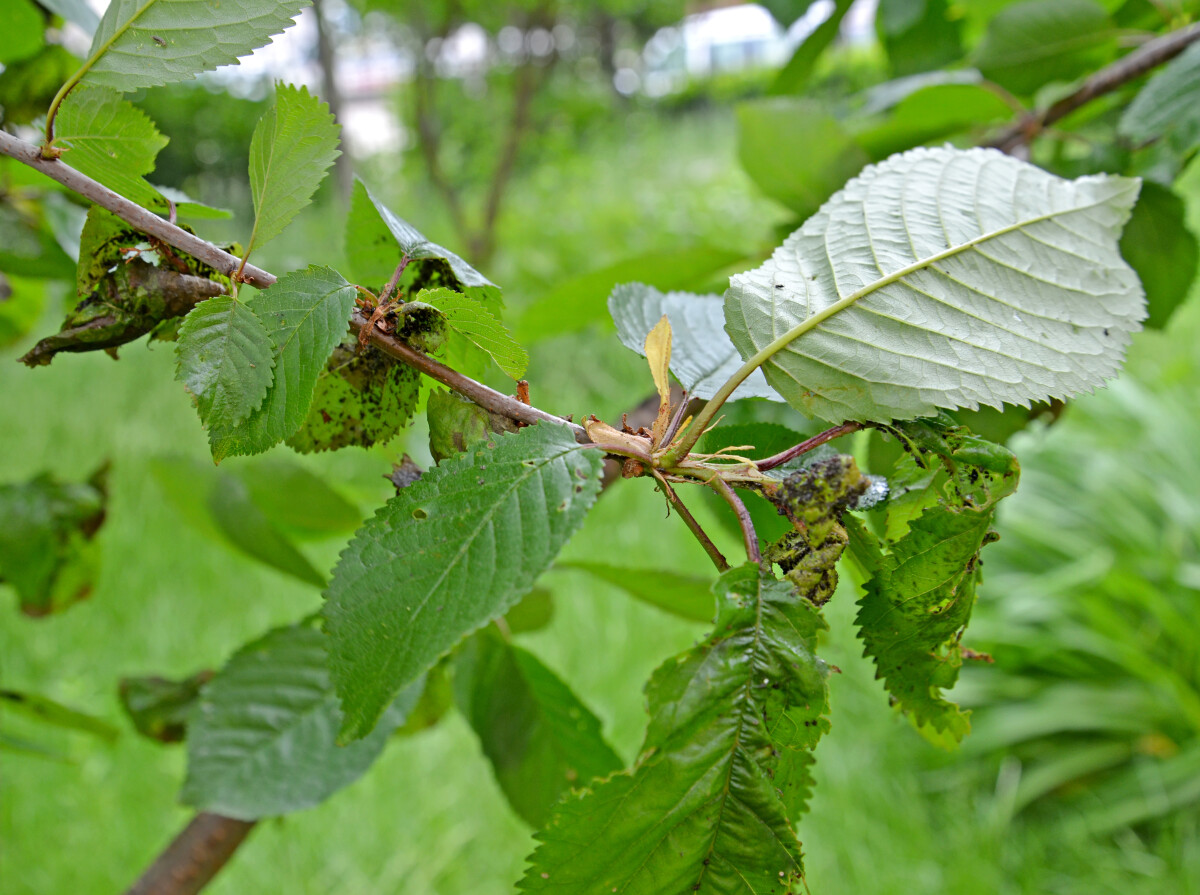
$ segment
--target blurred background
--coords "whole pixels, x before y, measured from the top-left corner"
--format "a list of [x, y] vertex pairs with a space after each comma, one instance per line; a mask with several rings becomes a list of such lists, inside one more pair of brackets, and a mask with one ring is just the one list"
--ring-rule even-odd
[[[151, 179], [233, 215], [196, 225], [210, 239], [244, 239], [252, 217], [245, 175], [250, 135], [277, 79], [305, 84], [329, 102], [343, 126], [344, 157], [302, 218], [255, 260], [273, 272], [343, 261], [342, 216], [354, 175], [431, 239], [457, 251], [504, 289], [505, 320], [530, 350], [533, 403], [556, 412], [618, 418], [649, 391], [643, 360], [620, 346], [604, 305], [613, 284], [638, 279], [664, 288], [719, 293], [730, 274], [753, 267], [864, 163], [927, 141], [972, 144], [1146, 37], [1196, 15], [1190, 3], [1069, 0], [1082, 20], [1038, 75], [989, 62], [987, 39], [1005, 1], [715, 3], [643, 0], [487, 2], [468, 0], [317, 0], [283, 36], [248, 59], [189, 83], [133, 95], [170, 140]], [[1155, 327], [1138, 335], [1120, 381], [1042, 416], [978, 420], [1007, 437], [1023, 463], [1022, 489], [1001, 508], [1001, 541], [985, 553], [985, 588], [966, 642], [996, 659], [968, 670], [952, 696], [973, 707], [974, 734], [953, 754], [932, 746], [892, 710], [853, 636], [853, 581], [828, 606], [834, 729], [818, 747], [814, 809], [801, 826], [814, 893], [1200, 893], [1200, 302], [1194, 282], [1200, 197], [1194, 133], [1148, 142], [1123, 138], [1115, 99], [1029, 146], [1033, 160], [1071, 176], [1104, 169], [1146, 177], [1145, 210], [1125, 252], [1147, 284]], [[171, 346], [129, 344], [117, 364], [101, 354], [70, 356], [34, 371], [13, 361], [59, 322], [70, 284], [2, 270], [12, 286], [0, 305], [0, 483], [48, 472], [81, 481], [110, 459], [108, 520], [96, 538], [101, 561], [91, 598], [60, 615], [22, 619], [12, 590], [0, 585], [0, 685], [37, 691], [102, 718], [117, 736], [51, 730], [0, 712], [0, 728], [11, 740], [36, 741], [43, 755], [0, 751], [0, 894], [109, 893], [127, 886], [191, 814], [175, 802], [184, 767], [183, 750], [136, 736], [118, 703], [117, 680], [138, 675], [182, 676], [217, 667], [246, 640], [320, 607], [319, 580], [357, 523], [392, 492], [384, 476], [403, 453], [430, 464], [422, 422], [382, 448], [300, 457], [281, 448], [264, 460], [227, 460], [220, 468], [226, 490], [278, 480], [280, 493], [249, 498], [289, 536], [290, 553], [246, 539], [237, 551], [196, 493], [213, 473], [204, 435], [175, 374]], [[437, 727], [395, 741], [365, 777], [318, 808], [261, 824], [208, 892], [508, 893], [533, 845], [530, 829], [509, 810], [467, 724], [452, 713]], [[631, 762], [645, 729], [641, 687], [655, 665], [700, 637], [705, 626], [669, 616], [573, 569], [546, 575], [556, 610], [548, 627], [519, 636], [595, 710], [618, 753]], [[562, 557], [693, 573], [708, 560], [643, 482], [618, 482]], [[32, 124], [62, 78], [39, 82], [17, 61], [0, 74], [5, 126]], [[311, 486], [348, 520], [319, 531], [287, 517], [287, 501]], [[41, 53], [56, 59], [87, 51], [86, 33], [70, 21]], [[730, 551], [738, 543], [712, 506], [697, 501], [696, 514]], [[796, 415], [758, 406], [737, 413], [802, 426]]]

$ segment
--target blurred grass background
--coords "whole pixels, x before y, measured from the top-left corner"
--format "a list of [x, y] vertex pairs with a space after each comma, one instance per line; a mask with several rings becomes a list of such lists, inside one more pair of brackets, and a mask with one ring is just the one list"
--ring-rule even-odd
[[[240, 643], [318, 608], [319, 593], [213, 544], [178, 520], [147, 471], [150, 458], [170, 453], [206, 459], [206, 441], [174, 371], [170, 345], [125, 347], [119, 364], [103, 356], [62, 357], [50, 367], [31, 371], [13, 362], [25, 344], [0, 357], [0, 479], [11, 482], [50, 468], [64, 478], [82, 478], [106, 458], [113, 458], [111, 516], [101, 533], [104, 571], [90, 601], [37, 623], [19, 617], [11, 593], [0, 590], [0, 676], [6, 686], [30, 688], [107, 718], [125, 731], [112, 747], [67, 734], [59, 739], [73, 764], [0, 755], [0, 893], [111, 893], [130, 883], [190, 815], [174, 801], [184, 770], [183, 751], [139, 739], [119, 713], [115, 682], [128, 674], [182, 675], [219, 666]], [[827, 610], [832, 629], [824, 655], [844, 672], [833, 679], [833, 731], [818, 748], [817, 796], [801, 831], [809, 853], [809, 883], [816, 893], [1020, 893], [1184, 895], [1200, 891], [1200, 812], [1192, 805], [1157, 822], [1097, 834], [1088, 827], [1086, 803], [1048, 801], [1014, 817], [1008, 807], [1012, 762], [992, 752], [939, 753], [890, 710], [851, 633], [854, 594], [845, 586]], [[208, 891], [221, 895], [252, 892], [480, 894], [510, 892], [533, 839], [505, 804], [467, 726], [453, 715], [432, 731], [393, 743], [367, 776], [317, 809], [263, 824]], [[736, 162], [732, 114], [703, 109], [662, 118], [634, 113], [621, 129], [598, 133], [561, 162], [520, 174], [500, 223], [500, 253], [487, 273], [503, 286], [514, 317], [550, 284], [640, 251], [703, 241], [753, 252], [788, 215], [756, 192]], [[703, 628], [665, 616], [577, 573], [553, 572], [546, 578], [558, 601], [555, 620], [522, 641], [568, 681], [597, 714], [622, 757], [633, 759], [645, 726], [641, 686], [654, 666], [698, 637]], [[535, 402], [555, 411], [616, 416], [650, 391], [643, 360], [622, 349], [606, 325], [535, 345], [529, 377]], [[695, 572], [708, 564], [701, 551], [643, 482], [621, 482], [603, 498], [564, 556]], [[1149, 394], [1170, 391], [1179, 411], [1198, 418], [1196, 296], [1167, 332], [1140, 335], [1126, 375]], [[421, 425], [386, 448], [301, 459], [369, 512], [391, 489], [382, 477], [404, 449], [427, 461]], [[258, 260], [270, 270], [338, 261], [340, 216], [329, 194]], [[1053, 439], [1072, 440], [1073, 426], [1101, 426], [1118, 395], [1105, 392], [1075, 401], [1058, 427], [1026, 434], [1018, 445], [1033, 483], [1040, 462], [1053, 470]], [[388, 204], [434, 239], [455, 243], [426, 187], [381, 164], [363, 175], [380, 179]], [[1011, 581], [1022, 556], [1011, 551], [989, 558], [981, 619], [989, 632], [1004, 622], [997, 582]], [[1188, 491], [1167, 464], [1150, 465], [1137, 487]], [[332, 541], [310, 548], [318, 568], [330, 567], [341, 544]], [[1109, 450], [1137, 453], [1137, 426]], [[1037, 518], [1017, 497], [1008, 517]], [[1171, 439], [1172, 419], [1154, 421]], [[57, 324], [47, 312], [43, 332]]]

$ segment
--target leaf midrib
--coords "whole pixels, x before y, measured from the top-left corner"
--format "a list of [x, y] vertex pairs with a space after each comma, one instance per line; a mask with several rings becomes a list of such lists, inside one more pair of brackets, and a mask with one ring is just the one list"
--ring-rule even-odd
[[745, 367], [760, 367], [793, 341], [835, 315], [855, 304], [860, 300], [888, 286], [944, 260], [974, 249], [992, 240], [1033, 225], [1065, 215], [1078, 213], [1106, 205], [1110, 199], [1105, 198], [1097, 201], [1024, 219], [980, 235], [962, 243], [916, 261], [864, 286], [804, 320], [762, 348], [746, 362]]

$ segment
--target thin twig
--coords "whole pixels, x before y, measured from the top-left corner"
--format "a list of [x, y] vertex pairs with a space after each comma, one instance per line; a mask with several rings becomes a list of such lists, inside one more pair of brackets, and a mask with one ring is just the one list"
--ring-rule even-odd
[[[112, 212], [138, 230], [156, 237], [204, 262], [227, 276], [233, 276], [242, 260], [172, 224], [165, 219], [123, 197], [59, 160], [43, 160], [37, 147], [0, 130], [0, 153], [13, 158], [43, 173], [82, 196]], [[273, 275], [247, 263], [243, 272], [243, 281], [257, 288], [265, 288], [277, 281]]]
[[762, 557], [757, 536], [749, 512], [742, 501], [728, 484], [718, 476], [713, 476], [707, 483], [733, 509], [737, 517], [743, 536], [748, 559], [755, 563], [762, 563]]
[[[33, 145], [0, 131], [0, 152], [44, 173], [81, 195], [112, 212], [135, 228], [152, 235], [221, 271], [231, 274], [238, 269], [240, 259], [174, 225], [119, 195], [60, 161], [43, 160]], [[370, 326], [367, 339], [387, 355], [417, 369], [488, 410], [518, 422], [533, 423], [546, 421], [570, 427], [577, 441], [586, 445], [591, 441], [582, 427], [498, 392], [459, 373], [407, 345], [401, 340]], [[263, 290], [276, 282], [276, 276], [247, 263], [244, 273], [244, 281]], [[357, 309], [349, 322], [355, 333], [367, 326], [369, 318]]]
[[759, 471], [766, 471], [782, 465], [830, 441], [863, 428], [863, 424], [856, 422], [847, 422], [816, 435], [797, 445], [770, 457], [756, 462], [755, 465]]
[[255, 825], [254, 821], [244, 821], [202, 811], [196, 815], [125, 894], [128, 895], [195, 895], [221, 870]]
[[396, 291], [400, 280], [411, 259], [405, 254], [396, 268], [392, 276], [387, 283], [379, 298], [378, 304], [381, 306], [391, 299]]
[[657, 481], [665, 497], [703, 547], [719, 572], [727, 571], [730, 567], [729, 563], [679, 497], [664, 476], [657, 469], [651, 469], [651, 473]]
[[1009, 153], [1031, 140], [1050, 125], [1098, 97], [1108, 93], [1172, 59], [1200, 38], [1200, 24], [1194, 24], [1154, 39], [1090, 76], [1079, 88], [1042, 111], [1031, 114], [1002, 131], [988, 145]]

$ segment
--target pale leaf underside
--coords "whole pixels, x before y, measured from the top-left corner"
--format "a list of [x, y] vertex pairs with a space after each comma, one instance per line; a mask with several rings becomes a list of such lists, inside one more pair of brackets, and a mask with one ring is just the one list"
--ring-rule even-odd
[[[743, 362], [723, 328], [724, 314], [722, 297], [716, 295], [679, 292], [663, 293], [651, 286], [638, 283], [616, 285], [608, 300], [608, 306], [620, 339], [625, 346], [645, 356], [644, 344], [647, 334], [665, 314], [671, 325], [673, 344], [671, 370], [680, 383], [694, 397], [709, 400]], [[761, 371], [756, 370], [734, 392], [732, 399], [765, 398], [778, 401], [780, 397], [768, 384]]]
[[218, 2], [199, 2], [195, 0], [112, 0], [96, 31], [84, 69], [83, 82], [114, 88], [123, 92], [190, 79], [200, 72], [215, 69], [270, 42], [270, 37], [283, 31], [310, 0], [222, 0]]
[[817, 314], [827, 315], [764, 361], [767, 380], [797, 410], [829, 420], [887, 420], [932, 415], [940, 408], [1018, 405], [1090, 391], [1116, 374], [1125, 349], [1144, 316], [1144, 295], [1136, 275], [1120, 257], [1116, 244], [1138, 191], [1138, 180], [1102, 175], [1066, 181], [993, 150], [915, 149], [864, 171], [787, 240], [761, 268], [733, 277], [725, 301], [727, 330], [743, 356], [749, 358]]

